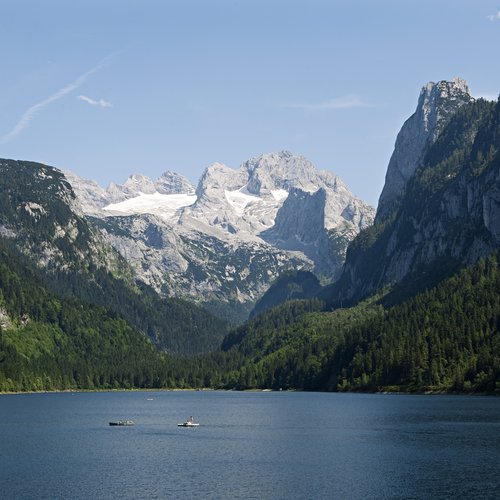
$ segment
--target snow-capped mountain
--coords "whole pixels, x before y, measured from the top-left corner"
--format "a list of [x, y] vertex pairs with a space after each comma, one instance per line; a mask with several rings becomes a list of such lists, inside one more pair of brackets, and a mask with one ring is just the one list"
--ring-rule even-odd
[[206, 303], [229, 302], [247, 310], [282, 272], [293, 269], [312, 269], [325, 280], [335, 278], [342, 267], [348, 242], [361, 230], [373, 223], [374, 209], [355, 197], [338, 177], [327, 171], [319, 171], [306, 158], [285, 151], [263, 155], [249, 160], [236, 169], [215, 162], [205, 170], [196, 188], [182, 176], [167, 171], [156, 181], [135, 173], [122, 185], [111, 184], [106, 190], [67, 171], [67, 177], [80, 201], [82, 210], [94, 219], [109, 242], [133, 265], [139, 278], [165, 295], [191, 297]]
[[[195, 189], [189, 180], [182, 175], [167, 171], [154, 181], [141, 174], [132, 174], [122, 186], [112, 183], [105, 189], [94, 181], [82, 178], [67, 170], [63, 172], [67, 179], [76, 191], [84, 212], [91, 215], [104, 216], [103, 208], [112, 205], [117, 205], [128, 200], [138, 199], [129, 206], [125, 205], [124, 209], [118, 207], [117, 212], [122, 213], [135, 213], [134, 205], [139, 208], [145, 203], [151, 210], [160, 204], [162, 199], [168, 200], [170, 195], [195, 195]], [[173, 206], [177, 208], [183, 204], [178, 202], [166, 202], [167, 206]], [[153, 197], [151, 203], [147, 202], [149, 196]]]

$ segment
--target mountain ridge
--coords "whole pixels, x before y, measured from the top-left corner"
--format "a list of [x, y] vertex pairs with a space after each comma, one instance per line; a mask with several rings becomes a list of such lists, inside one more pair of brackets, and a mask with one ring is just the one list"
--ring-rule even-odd
[[[99, 228], [83, 215], [71, 187], [60, 170], [39, 163], [8, 160], [0, 160], [0, 240], [10, 253], [27, 266], [48, 290], [61, 299], [75, 300], [105, 308], [113, 314], [117, 314], [151, 340], [159, 349], [175, 353], [198, 352], [215, 348], [223, 337], [228, 325], [200, 307], [177, 299], [160, 298], [150, 287], [136, 279], [135, 272], [123, 257], [107, 242]], [[185, 335], [192, 335], [190, 342], [185, 342]]]
[[[331, 172], [318, 170], [305, 157], [283, 151], [261, 155], [246, 161], [237, 170], [220, 163], [214, 163], [205, 169], [193, 195], [192, 186], [182, 183], [173, 191], [164, 186], [164, 194], [152, 190], [155, 182], [137, 174], [129, 178], [120, 196], [129, 198], [121, 202], [104, 204], [103, 191], [93, 198], [87, 194], [91, 181], [80, 180], [73, 174], [67, 175], [87, 216], [99, 219], [103, 235], [132, 265], [142, 280], [164, 295], [190, 298], [206, 303], [223, 300], [232, 311], [248, 311], [267, 288], [282, 272], [300, 269], [314, 270], [325, 281], [338, 276], [344, 260], [347, 244], [361, 229], [370, 225], [374, 216], [374, 209], [352, 195], [343, 182]], [[156, 234], [170, 235], [162, 239], [162, 245], [150, 245], [142, 232], [147, 228]], [[307, 221], [318, 210], [322, 211], [321, 226], [313, 230]], [[322, 201], [318, 207], [309, 206], [308, 200], [314, 193], [322, 193]], [[255, 260], [266, 266], [266, 272], [262, 273], [251, 263]], [[299, 213], [304, 221], [298, 235], [297, 217]], [[300, 192], [304, 193], [292, 204], [292, 198]], [[219, 254], [212, 252], [211, 248], [219, 248]], [[113, 191], [114, 200], [119, 195]], [[246, 277], [242, 283], [239, 276]]]
[[422, 87], [415, 112], [406, 120], [397, 136], [393, 153], [390, 159], [386, 174], [385, 183], [379, 198], [375, 222], [380, 222], [389, 216], [391, 211], [395, 208], [409, 180], [417, 168], [421, 165], [425, 149], [435, 142], [446, 123], [456, 112], [460, 107], [475, 100], [470, 93], [466, 80], [456, 77], [451, 81], [430, 82]]
[[450, 267], [449, 273], [463, 265], [470, 265], [495, 250], [500, 242], [497, 223], [500, 175], [498, 169], [500, 141], [494, 129], [499, 122], [500, 104], [479, 100], [459, 108], [434, 142], [428, 146], [421, 165], [409, 180], [405, 191], [391, 217], [382, 222], [376, 221], [374, 226], [358, 235], [349, 248], [343, 273], [337, 286], [339, 297], [346, 301], [358, 300], [387, 285], [393, 286], [414, 275], [425, 271], [439, 277], [438, 269], [443, 270], [443, 259]]
[[[163, 212], [97, 216], [87, 213], [60, 171], [41, 164], [0, 159], [0, 389], [21, 390], [50, 388], [135, 387], [155, 386], [294, 389], [340, 391], [443, 391], [499, 393], [500, 387], [500, 275], [498, 262], [500, 243], [500, 103], [472, 99], [458, 106], [456, 95], [445, 94], [455, 104], [434, 100], [446, 113], [436, 119], [412, 160], [411, 173], [374, 225], [361, 229], [347, 249], [347, 260], [339, 280], [325, 289], [305, 267], [305, 252], [282, 250], [260, 241], [252, 228], [267, 227], [269, 237], [288, 245], [291, 240], [325, 253], [342, 252], [342, 230], [349, 234], [350, 226], [327, 228], [329, 194], [342, 192], [342, 185], [332, 176], [310, 170], [307, 162], [288, 153], [269, 154], [235, 171], [219, 163], [209, 168], [199, 191], [200, 205], [165, 206]], [[252, 319], [225, 335], [225, 323], [179, 299], [160, 299], [151, 285], [166, 297], [174, 286], [191, 286], [194, 294], [206, 293], [215, 308], [231, 295], [248, 309], [257, 282], [262, 289], [274, 283], [257, 303]], [[145, 178], [135, 174], [124, 189], [132, 197], [114, 204], [116, 212], [130, 200], [151, 201], [149, 197], [189, 196], [185, 193], [161, 193]], [[466, 84], [459, 80], [424, 86], [424, 95], [453, 88], [465, 99]], [[183, 354], [202, 354], [176, 362], [153, 350], [146, 336], [160, 349]], [[298, 162], [303, 170], [297, 179], [283, 177], [280, 169]], [[341, 204], [344, 222], [356, 220], [356, 204]], [[311, 190], [312, 179], [323, 179], [325, 185]], [[205, 208], [200, 221], [189, 214]], [[206, 355], [213, 346], [222, 341], [221, 350]], [[113, 342], [125, 342], [125, 348], [112, 349]], [[137, 274], [140, 270], [151, 273], [148, 280]], [[79, 188], [92, 190], [90, 181]], [[113, 365], [114, 353], [121, 361]], [[295, 270], [283, 275], [288, 266]]]
[[[430, 83], [423, 88], [418, 106], [439, 90], [439, 99], [431, 99], [436, 109], [427, 109], [434, 122], [416, 142], [419, 151], [410, 151], [408, 176], [403, 183], [393, 183], [394, 159], [406, 149], [397, 141], [386, 179], [390, 189], [399, 186], [395, 195], [378, 213], [374, 225], [361, 231], [349, 245], [344, 269], [338, 281], [310, 295], [301, 283], [307, 281], [307, 275], [286, 277], [277, 281], [259, 301], [258, 315], [228, 335], [222, 345], [232, 370], [226, 374], [225, 387], [347, 391], [422, 392], [426, 391], [499, 393], [500, 387], [500, 307], [498, 254], [500, 247], [500, 103], [470, 98], [466, 82], [457, 78], [454, 82]], [[398, 138], [411, 139], [410, 131], [420, 135], [419, 127], [407, 127], [407, 120]], [[286, 300], [295, 297], [309, 300]]]

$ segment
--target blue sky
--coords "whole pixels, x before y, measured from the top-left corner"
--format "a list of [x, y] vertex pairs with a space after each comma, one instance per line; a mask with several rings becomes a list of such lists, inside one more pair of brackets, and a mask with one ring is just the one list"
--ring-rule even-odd
[[216, 160], [237, 168], [244, 160], [262, 153], [286, 149], [309, 158], [318, 168], [330, 170], [341, 176], [354, 193], [373, 204], [377, 202], [397, 132], [415, 108], [420, 88], [427, 82], [461, 76], [467, 80], [474, 95], [495, 98], [500, 92], [500, 0], [284, 0], [185, 0], [181, 1], [157, 0], [1, 0], [0, 9], [2, 23], [0, 97], [0, 157], [38, 161], [70, 170], [105, 185], [111, 181], [123, 182], [130, 173], [141, 172], [155, 178], [167, 169], [184, 174], [195, 183], [205, 167]]

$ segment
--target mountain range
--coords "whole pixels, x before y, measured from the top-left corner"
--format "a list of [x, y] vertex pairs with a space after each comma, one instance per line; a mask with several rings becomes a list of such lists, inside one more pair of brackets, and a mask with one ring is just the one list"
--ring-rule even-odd
[[283, 151], [245, 161], [237, 171], [219, 163], [212, 164], [205, 170], [196, 188], [183, 176], [168, 171], [155, 181], [139, 174], [131, 175], [123, 185], [112, 184], [105, 190], [92, 181], [82, 179], [70, 172], [65, 172], [81, 209], [101, 231], [102, 236], [132, 267], [138, 279], [152, 287], [163, 296], [177, 297], [193, 300], [236, 321], [244, 320], [257, 300], [281, 273], [301, 269], [311, 270], [326, 282], [338, 277], [342, 268], [348, 243], [362, 230], [373, 223], [374, 209], [353, 195], [341, 180], [330, 171], [319, 171], [306, 158]]
[[[227, 330], [226, 322], [218, 319], [204, 309], [177, 299], [161, 299], [152, 288], [137, 280], [132, 269], [125, 259], [109, 245], [100, 232], [83, 214], [72, 189], [61, 171], [38, 163], [7, 160], [0, 160], [0, 243], [10, 261], [18, 261], [21, 269], [18, 274], [30, 273], [48, 294], [53, 294], [60, 300], [70, 300], [105, 308], [111, 313], [124, 318], [162, 351], [180, 354], [194, 353], [217, 347]], [[28, 295], [23, 301], [28, 309], [38, 309], [36, 304], [29, 305]], [[10, 317], [7, 307], [3, 307], [0, 295], [0, 310], [4, 310], [4, 316]], [[4, 295], [7, 300], [9, 294], [4, 290]]]
[[304, 272], [276, 281], [258, 303], [260, 314], [227, 336], [222, 347], [234, 370], [226, 372], [225, 386], [243, 389], [253, 387], [291, 388], [311, 390], [416, 391], [472, 391], [498, 393], [500, 389], [500, 270], [498, 266], [500, 206], [500, 103], [472, 99], [464, 80], [456, 79], [450, 82], [429, 83], [422, 90], [416, 111], [403, 126], [396, 142], [374, 224], [360, 232], [348, 247], [344, 268], [338, 280], [318, 291], [311, 276]]
[[181, 175], [168, 171], [155, 181], [135, 173], [122, 185], [112, 184], [105, 190], [96, 183], [39, 163], [0, 159], [0, 390], [18, 390], [109, 387], [169, 387], [282, 388], [315, 390], [500, 391], [500, 273], [498, 263], [500, 240], [500, 103], [473, 98], [464, 79], [425, 84], [413, 115], [406, 121], [397, 137], [377, 211], [356, 198], [334, 173], [317, 170], [306, 158], [285, 151], [258, 156], [243, 163], [238, 170], [216, 162], [206, 169], [196, 187]]

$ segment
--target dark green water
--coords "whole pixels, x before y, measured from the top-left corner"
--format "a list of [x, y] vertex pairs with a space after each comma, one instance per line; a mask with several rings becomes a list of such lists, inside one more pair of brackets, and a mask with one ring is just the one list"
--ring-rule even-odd
[[[407, 498], [500, 498], [500, 398], [475, 397], [375, 395], [304, 393], [169, 392], [125, 392], [121, 393], [73, 393], [0, 396], [0, 498], [60, 499], [219, 498], [224, 499]], [[193, 414], [202, 425], [194, 429], [178, 428], [176, 424]], [[118, 419], [134, 419], [135, 427], [110, 427], [107, 422]]]

